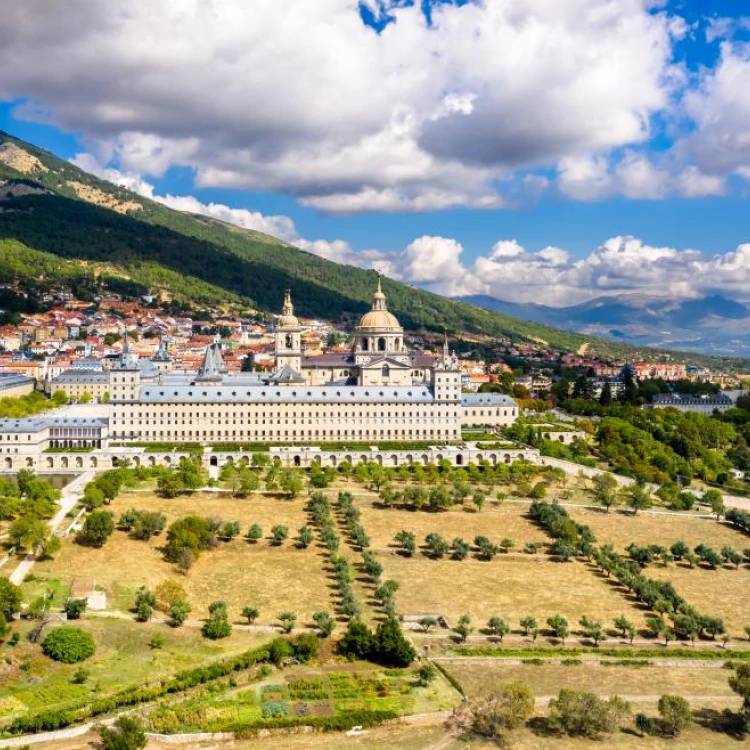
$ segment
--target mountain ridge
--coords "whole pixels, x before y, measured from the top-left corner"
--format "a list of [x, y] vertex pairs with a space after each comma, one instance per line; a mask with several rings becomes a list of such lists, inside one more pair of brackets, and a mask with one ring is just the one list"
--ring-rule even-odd
[[747, 356], [750, 352], [750, 306], [718, 292], [711, 293], [699, 298], [673, 298], [636, 292], [597, 297], [574, 305], [554, 307], [529, 303], [514, 303], [487, 295], [471, 295], [456, 299], [541, 324], [557, 326], [586, 335], [607, 335], [634, 344], [666, 346], [669, 341], [676, 348], [694, 349], [706, 354], [732, 354], [736, 356]]
[[[65, 272], [75, 275], [76, 264], [86, 265], [109, 278], [154, 291], [166, 290], [172, 297], [188, 299], [195, 304], [230, 304], [266, 312], [279, 310], [285, 288], [292, 288], [298, 313], [307, 317], [322, 317], [349, 323], [369, 308], [377, 272], [335, 263], [270, 236], [205, 217], [178, 211], [90, 174], [47, 151], [0, 131], [0, 179], [6, 182], [0, 190], [0, 243], [4, 243], [0, 259], [0, 277], [34, 279], [37, 268], [65, 260]], [[408, 330], [449, 331], [453, 336], [488, 341], [501, 336], [515, 341], [542, 342], [559, 351], [575, 352], [588, 344], [588, 350], [604, 356], [632, 356], [631, 348], [542, 324], [531, 323], [448, 298], [385, 277], [383, 284], [390, 307]], [[683, 357], [674, 353], [653, 351], [650, 356]]]

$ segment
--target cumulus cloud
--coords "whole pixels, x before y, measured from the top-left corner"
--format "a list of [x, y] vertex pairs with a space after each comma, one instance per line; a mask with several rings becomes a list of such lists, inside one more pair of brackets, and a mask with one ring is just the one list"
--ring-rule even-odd
[[549, 2], [544, 0], [434, 4], [429, 24], [418, 3], [370, 1], [371, 13], [394, 18], [379, 34], [362, 22], [356, 0], [260, 0], [109, 2], [28, 0], [4, 5], [0, 41], [0, 99], [24, 99], [16, 115], [49, 121], [86, 136], [88, 149], [125, 172], [160, 176], [172, 165], [193, 167], [197, 185], [280, 191], [294, 195], [307, 205], [331, 212], [439, 210], [457, 205], [496, 209], [528, 199], [532, 193], [518, 193], [517, 173], [588, 158], [606, 158], [611, 152], [649, 140], [655, 114], [664, 111], [680, 82], [672, 57], [673, 43], [687, 32], [683, 20], [642, 0]]
[[750, 168], [750, 68], [750, 44], [723, 42], [721, 46], [721, 56], [718, 65], [713, 69], [705, 71], [699, 87], [685, 95], [685, 109], [696, 125], [696, 131], [676, 146], [699, 169], [708, 174], [719, 176], [735, 173], [741, 174]]
[[151, 184], [135, 173], [126, 173], [102, 165], [92, 154], [82, 153], [71, 160], [81, 168], [177, 210], [204, 215], [245, 228], [269, 234], [334, 262], [375, 269], [386, 275], [447, 296], [486, 294], [511, 302], [536, 302], [555, 306], [578, 303], [598, 296], [627, 293], [666, 294], [678, 298], [693, 297], [721, 290], [737, 298], [750, 301], [750, 244], [743, 244], [730, 252], [710, 256], [696, 250], [650, 245], [635, 237], [621, 236], [608, 239], [583, 258], [575, 258], [563, 248], [548, 246], [536, 251], [529, 251], [514, 239], [501, 239], [472, 262], [465, 262], [463, 245], [454, 238], [426, 235], [416, 238], [401, 251], [383, 251], [376, 248], [356, 249], [343, 239], [310, 239], [300, 236], [292, 218], [282, 215], [269, 215], [216, 203], [203, 203], [193, 196], [158, 195]]

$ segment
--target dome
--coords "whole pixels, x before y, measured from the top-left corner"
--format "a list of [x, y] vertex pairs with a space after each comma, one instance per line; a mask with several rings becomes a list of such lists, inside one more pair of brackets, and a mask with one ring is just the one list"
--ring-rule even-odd
[[277, 326], [283, 328], [298, 328], [300, 324], [298, 319], [293, 312], [293, 306], [291, 300], [290, 290], [286, 289], [283, 311], [277, 322]]
[[376, 291], [373, 297], [373, 302], [372, 309], [364, 315], [360, 320], [357, 329], [360, 332], [403, 332], [398, 319], [386, 309], [386, 296], [382, 291], [380, 279], [379, 277]]
[[364, 315], [359, 322], [358, 329], [365, 329], [369, 331], [382, 331], [386, 330], [391, 331], [398, 332], [402, 331], [399, 321], [393, 314], [386, 310], [371, 310]]

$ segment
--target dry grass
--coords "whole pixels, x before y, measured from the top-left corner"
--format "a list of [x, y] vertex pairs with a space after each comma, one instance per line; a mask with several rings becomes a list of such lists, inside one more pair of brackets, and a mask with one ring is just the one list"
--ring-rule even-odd
[[[274, 736], [222, 742], [214, 740], [189, 745], [196, 750], [344, 750], [352, 748], [360, 750], [497, 750], [499, 744], [474, 738], [464, 739], [448, 736], [442, 725], [426, 726], [382, 726], [368, 730], [359, 736], [349, 737], [342, 733], [281, 734]], [[527, 729], [513, 733], [510, 746], [515, 750], [586, 750], [615, 747], [619, 750], [722, 750], [733, 750], [744, 745], [735, 738], [698, 726], [693, 726], [676, 738], [653, 736], [641, 737], [635, 732], [621, 732], [602, 741], [596, 741], [560, 736], [551, 736], [543, 732], [537, 734]], [[99, 747], [97, 734], [91, 733], [79, 738], [35, 745], [38, 750], [92, 750]], [[150, 741], [145, 750], [169, 750], [176, 745]]]
[[[126, 609], [132, 606], [135, 592], [141, 584], [153, 588], [167, 578], [177, 578], [184, 585], [193, 608], [192, 618], [204, 617], [211, 601], [222, 599], [228, 603], [231, 617], [237, 619], [243, 606], [252, 605], [261, 610], [260, 622], [273, 622], [280, 611], [288, 609], [298, 612], [300, 624], [308, 622], [314, 610], [331, 608], [329, 584], [322, 569], [322, 556], [317, 548], [297, 549], [291, 539], [306, 521], [303, 500], [290, 501], [259, 495], [243, 500], [233, 499], [228, 494], [204, 493], [172, 499], [163, 499], [152, 493], [122, 494], [110, 507], [116, 516], [132, 506], [140, 510], [160, 510], [166, 514], [170, 522], [181, 516], [196, 514], [240, 521], [243, 535], [252, 522], [262, 526], [266, 538], [256, 545], [239, 538], [203, 553], [185, 578], [178, 573], [175, 566], [164, 560], [160, 548], [164, 542], [164, 535], [147, 542], [133, 540], [123, 532], [117, 531], [101, 549], [82, 547], [67, 539], [55, 560], [39, 563], [34, 572], [36, 576], [56, 579], [68, 583], [74, 578], [91, 578], [107, 592], [110, 608]], [[274, 524], [288, 525], [290, 539], [280, 547], [271, 546], [267, 539]]]
[[594, 574], [581, 562], [559, 563], [518, 559], [508, 560], [499, 555], [491, 563], [468, 559], [463, 561], [433, 560], [422, 557], [407, 559], [394, 554], [381, 555], [386, 577], [399, 581], [400, 588], [396, 595], [398, 609], [402, 614], [439, 613], [445, 615], [452, 625], [464, 613], [470, 614], [475, 626], [483, 626], [492, 615], [499, 614], [509, 619], [513, 627], [517, 627], [521, 617], [532, 614], [542, 625], [550, 615], [559, 614], [567, 618], [573, 629], [583, 614], [608, 624], [618, 615], [625, 614], [639, 627], [643, 621], [643, 613], [631, 605], [616, 589]]
[[691, 548], [703, 543], [713, 547], [718, 551], [724, 546], [728, 545], [740, 550], [750, 545], [750, 538], [724, 523], [718, 523], [713, 519], [665, 513], [654, 514], [642, 513], [633, 516], [630, 511], [605, 513], [598, 510], [581, 509], [571, 510], [571, 514], [577, 522], [589, 525], [595, 534], [600, 545], [608, 543], [613, 544], [616, 550], [621, 551], [632, 542], [642, 545], [657, 544], [671, 546], [675, 541], [682, 540]]
[[442, 663], [444, 667], [457, 678], [470, 699], [485, 696], [509, 681], [519, 680], [528, 684], [536, 697], [550, 697], [557, 694], [562, 687], [593, 692], [597, 694], [652, 698], [654, 706], [661, 695], [668, 693], [701, 696], [729, 701], [736, 697], [728, 686], [729, 671], [716, 666], [698, 667], [650, 666], [646, 667], [606, 666], [593, 662], [585, 662], [579, 665], [563, 665], [559, 663], [546, 663], [542, 665], [519, 665], [502, 661], [466, 660]]
[[750, 625], [750, 570], [746, 567], [737, 570], [726, 568], [714, 570], [700, 568], [690, 569], [686, 567], [671, 565], [665, 568], [659, 565], [651, 565], [645, 571], [649, 577], [671, 581], [679, 594], [704, 614], [717, 616], [722, 618], [729, 634], [736, 638], [746, 638], [744, 627]]
[[548, 543], [549, 539], [546, 533], [525, 517], [526, 507], [518, 504], [508, 504], [486, 508], [479, 512], [463, 510], [459, 507], [439, 513], [377, 508], [368, 505], [360, 504], [362, 512], [362, 522], [366, 529], [374, 549], [383, 550], [394, 544], [394, 536], [401, 528], [413, 532], [416, 536], [418, 544], [422, 544], [426, 535], [431, 532], [438, 532], [449, 541], [458, 536], [470, 542], [478, 535], [486, 536], [496, 543], [507, 537], [514, 541], [517, 549], [522, 549], [526, 542], [538, 541]]

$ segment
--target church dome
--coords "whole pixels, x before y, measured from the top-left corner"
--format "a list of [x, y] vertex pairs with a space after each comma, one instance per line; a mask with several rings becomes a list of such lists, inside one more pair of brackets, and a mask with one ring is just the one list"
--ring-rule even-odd
[[358, 329], [377, 330], [385, 330], [400, 331], [402, 330], [398, 319], [393, 314], [386, 310], [371, 310], [360, 319]]
[[300, 324], [298, 319], [294, 314], [291, 299], [290, 290], [286, 290], [283, 310], [282, 314], [279, 318], [277, 324], [278, 327], [287, 328], [298, 328]]
[[402, 328], [397, 318], [387, 310], [386, 303], [386, 296], [382, 291], [380, 279], [378, 279], [378, 284], [377, 289], [373, 297], [373, 305], [371, 310], [366, 313], [360, 320], [357, 328], [359, 332], [373, 332], [377, 331], [390, 332], [402, 332]]

